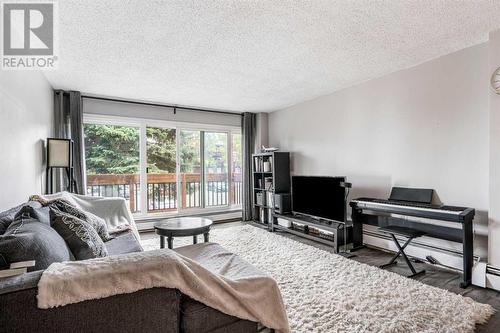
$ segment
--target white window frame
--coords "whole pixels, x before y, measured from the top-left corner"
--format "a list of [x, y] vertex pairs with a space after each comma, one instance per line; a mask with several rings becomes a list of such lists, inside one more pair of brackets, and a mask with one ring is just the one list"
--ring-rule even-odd
[[[123, 126], [135, 127], [139, 128], [140, 161], [139, 166], [141, 199], [138, 208], [138, 212], [133, 213], [134, 218], [143, 220], [154, 219], [165, 217], [174, 217], [178, 215], [224, 212], [228, 211], [241, 210], [241, 205], [232, 205], [230, 200], [231, 196], [232, 174], [232, 138], [233, 134], [241, 134], [241, 128], [236, 126], [207, 124], [199, 123], [170, 121], [141, 118], [101, 115], [84, 113], [83, 118], [83, 124], [89, 124]], [[214, 132], [227, 133], [228, 186], [228, 204], [222, 206], [182, 209], [181, 206], [181, 191], [177, 190], [177, 212], [148, 212], [147, 179], [147, 154], [146, 127], [167, 128], [176, 129], [176, 179], [177, 189], [180, 189], [180, 139], [180, 131], [185, 130], [200, 131], [200, 138], [205, 131]], [[204, 179], [205, 167], [205, 161], [202, 153], [201, 160], [202, 183], [200, 187], [201, 194], [200, 202], [204, 207], [205, 185]], [[200, 150], [204, 150], [203, 140], [200, 141]]]

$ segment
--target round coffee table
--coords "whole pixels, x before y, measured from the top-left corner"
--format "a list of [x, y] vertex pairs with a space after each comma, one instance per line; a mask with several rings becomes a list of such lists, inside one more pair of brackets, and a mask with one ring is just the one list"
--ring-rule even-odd
[[193, 244], [197, 244], [197, 235], [203, 234], [205, 243], [209, 241], [209, 234], [210, 228], [213, 223], [213, 221], [209, 219], [200, 217], [181, 217], [175, 218], [166, 219], [155, 224], [155, 231], [160, 237], [160, 248], [165, 248], [165, 236], [167, 239], [169, 249], [173, 249], [173, 237], [193, 236]]

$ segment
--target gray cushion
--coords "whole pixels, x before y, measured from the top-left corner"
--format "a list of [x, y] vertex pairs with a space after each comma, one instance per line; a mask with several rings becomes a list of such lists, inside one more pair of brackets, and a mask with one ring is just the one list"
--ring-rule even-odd
[[126, 231], [114, 236], [116, 237], [104, 243], [106, 247], [109, 255], [116, 255], [143, 251], [143, 250], [132, 231]]
[[107, 228], [106, 222], [101, 218], [89, 212], [84, 211], [78, 208], [67, 201], [63, 199], [50, 200], [48, 206], [57, 208], [60, 211], [74, 216], [86, 222], [92, 226], [97, 232], [100, 238], [104, 241], [106, 241], [112, 238], [109, 234]]
[[[14, 207], [6, 211], [0, 213], [0, 235], [4, 234], [7, 229], [9, 226], [16, 218], [23, 208], [23, 207], [27, 206], [32, 207], [34, 211], [35, 210], [42, 208], [42, 206], [39, 202], [33, 201], [29, 201], [29, 202], [21, 204], [21, 205]], [[47, 223], [50, 223], [49, 222], [47, 218]], [[48, 210], [47, 213], [48, 214]]]
[[9, 263], [31, 260], [35, 260], [35, 266], [28, 269], [28, 271], [46, 269], [51, 263], [70, 260], [70, 253], [64, 241], [58, 233], [48, 225], [28, 216], [21, 216], [10, 224], [4, 235], [0, 236], [0, 255]]
[[108, 255], [105, 245], [95, 229], [87, 222], [77, 217], [59, 210], [53, 207], [50, 207], [50, 213], [51, 225], [64, 240], [77, 260], [82, 260], [99, 257], [103, 257]]
[[28, 215], [33, 218], [39, 221], [48, 225], [50, 225], [49, 209], [48, 207], [38, 206], [40, 204], [37, 202], [29, 201], [31, 202], [26, 203], [17, 214], [16, 218], [24, 214], [24, 215]]

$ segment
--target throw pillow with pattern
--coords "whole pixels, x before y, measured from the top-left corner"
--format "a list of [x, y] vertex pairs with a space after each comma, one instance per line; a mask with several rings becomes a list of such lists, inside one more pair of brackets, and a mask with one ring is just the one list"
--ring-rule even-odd
[[80, 209], [66, 200], [61, 198], [57, 199], [47, 200], [41, 196], [36, 195], [30, 197], [31, 200], [35, 200], [39, 202], [45, 206], [54, 207], [63, 212], [65, 212], [85, 221], [91, 225], [97, 232], [101, 239], [105, 242], [113, 238], [109, 233], [105, 220], [96, 215], [86, 211]]
[[103, 241], [99, 236], [96, 230], [88, 223], [84, 220], [77, 217], [69, 213], [64, 212], [54, 207], [50, 207], [50, 213], [51, 225], [64, 240], [77, 260], [82, 260], [100, 257], [104, 257], [108, 255], [106, 247]]

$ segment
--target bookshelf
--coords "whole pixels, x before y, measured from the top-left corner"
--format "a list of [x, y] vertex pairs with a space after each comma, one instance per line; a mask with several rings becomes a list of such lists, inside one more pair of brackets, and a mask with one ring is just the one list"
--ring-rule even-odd
[[273, 197], [274, 193], [290, 193], [290, 152], [270, 152], [268, 153], [260, 153], [252, 155], [253, 193], [253, 199], [254, 221], [263, 224], [270, 224], [274, 219], [273, 215], [274, 209]]

